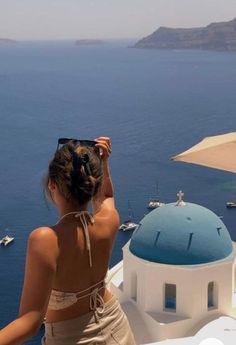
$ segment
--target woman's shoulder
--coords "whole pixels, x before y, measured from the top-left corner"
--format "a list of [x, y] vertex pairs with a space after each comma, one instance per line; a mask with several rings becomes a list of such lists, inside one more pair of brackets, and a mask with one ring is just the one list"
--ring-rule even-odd
[[48, 240], [52, 239], [56, 236], [55, 231], [53, 228], [45, 226], [36, 228], [34, 230], [33, 229], [29, 235], [29, 240], [31, 241]]
[[116, 208], [111, 208], [113, 209], [102, 210], [98, 211], [94, 216], [95, 224], [101, 225], [104, 229], [104, 227], [110, 229], [115, 230], [118, 228], [120, 221], [119, 214]]
[[58, 250], [57, 237], [55, 232], [53, 228], [44, 226], [45, 227], [40, 227], [35, 229], [30, 232], [28, 239], [28, 248], [33, 251], [38, 253], [47, 254], [53, 255], [53, 254], [57, 256], [58, 254]]
[[40, 227], [31, 231], [28, 238], [27, 252], [27, 256], [37, 262], [41, 265], [45, 267], [49, 267], [50, 269], [55, 270], [56, 268], [57, 259], [59, 255], [59, 250], [57, 242], [56, 236], [52, 228], [48, 227]]

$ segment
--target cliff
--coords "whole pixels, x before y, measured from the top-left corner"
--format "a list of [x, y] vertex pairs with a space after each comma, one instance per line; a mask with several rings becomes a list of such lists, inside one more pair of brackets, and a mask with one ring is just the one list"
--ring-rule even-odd
[[136, 48], [148, 48], [171, 49], [202, 49], [222, 51], [236, 51], [236, 18], [228, 22], [213, 23], [205, 27], [199, 28], [186, 28], [188, 29], [181, 28], [177, 29], [164, 27], [160, 27], [160, 28], [150, 35], [138, 41], [134, 46]]

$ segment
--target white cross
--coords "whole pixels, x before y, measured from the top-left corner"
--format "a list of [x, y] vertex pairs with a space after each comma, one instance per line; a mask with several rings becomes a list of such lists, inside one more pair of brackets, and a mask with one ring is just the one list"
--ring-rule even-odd
[[176, 205], [179, 206], [184, 206], [185, 204], [185, 202], [183, 200], [184, 193], [180, 190], [177, 194], [178, 198], [177, 203]]

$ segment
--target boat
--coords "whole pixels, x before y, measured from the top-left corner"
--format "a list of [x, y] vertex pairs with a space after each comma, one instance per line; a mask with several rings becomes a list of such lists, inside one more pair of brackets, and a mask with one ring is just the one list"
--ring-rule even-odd
[[137, 223], [133, 222], [133, 214], [130, 202], [128, 200], [128, 208], [129, 216], [128, 220], [125, 221], [120, 225], [119, 230], [124, 231], [135, 230], [138, 225]]
[[12, 242], [13, 242], [14, 238], [15, 237], [11, 237], [7, 235], [0, 240], [0, 244], [4, 244], [2, 245], [6, 246]]
[[157, 197], [152, 199], [150, 199], [150, 200], [147, 207], [150, 210], [155, 209], [157, 208], [165, 205], [165, 203], [162, 203], [158, 197], [159, 194], [158, 189], [158, 183], [156, 183], [156, 193]]
[[165, 205], [165, 203], [163, 203], [158, 199], [151, 199], [148, 204], [147, 208], [151, 210]]
[[119, 230], [126, 231], [131, 230], [135, 230], [138, 225], [138, 224], [131, 221], [132, 220], [126, 220], [128, 221], [123, 221], [125, 222], [121, 224], [119, 228]]
[[227, 208], [236, 208], [236, 202], [227, 202], [226, 205]]

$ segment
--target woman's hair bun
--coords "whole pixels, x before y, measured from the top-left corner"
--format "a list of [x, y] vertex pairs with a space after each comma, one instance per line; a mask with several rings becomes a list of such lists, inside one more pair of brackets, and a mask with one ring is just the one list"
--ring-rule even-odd
[[[76, 200], [81, 205], [83, 205], [90, 201], [93, 196], [97, 193], [102, 181], [102, 168], [99, 154], [92, 147], [77, 146], [72, 141], [58, 149], [49, 165], [49, 169], [47, 183], [51, 180], [56, 183], [59, 191], [66, 200]], [[46, 191], [49, 195], [47, 184], [46, 186]]]

